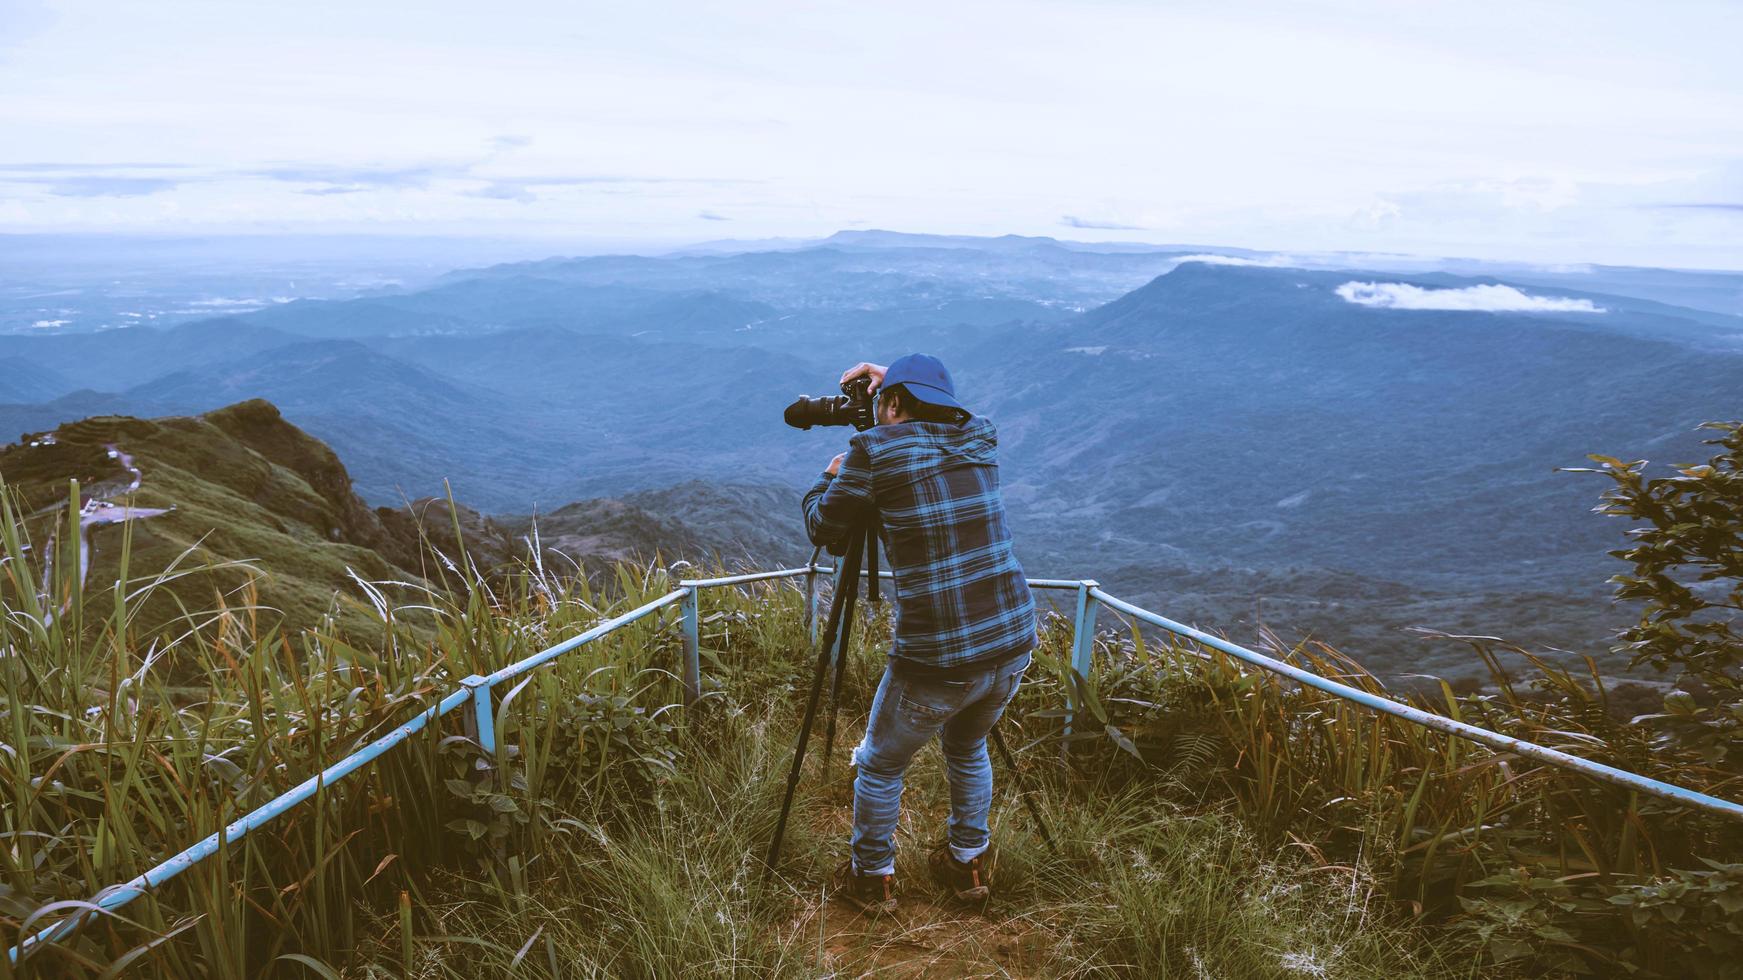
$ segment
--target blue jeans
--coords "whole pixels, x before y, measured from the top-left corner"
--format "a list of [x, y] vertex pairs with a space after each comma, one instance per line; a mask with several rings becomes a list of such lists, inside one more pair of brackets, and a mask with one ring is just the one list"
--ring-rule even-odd
[[854, 787], [854, 824], [851, 841], [855, 871], [864, 874], [893, 874], [895, 854], [893, 843], [905, 773], [912, 758], [935, 734], [940, 737], [952, 802], [947, 836], [955, 859], [966, 862], [988, 849], [988, 822], [992, 793], [992, 773], [985, 740], [1017, 689], [1032, 656], [1026, 652], [1010, 662], [962, 679], [943, 680], [908, 677], [887, 666], [871, 707], [866, 734], [852, 755], [857, 771]]

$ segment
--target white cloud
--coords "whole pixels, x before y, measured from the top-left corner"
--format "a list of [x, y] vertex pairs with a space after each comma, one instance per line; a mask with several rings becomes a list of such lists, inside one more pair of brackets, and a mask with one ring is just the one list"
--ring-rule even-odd
[[1441, 310], [1487, 312], [1549, 312], [1602, 313], [1606, 310], [1585, 299], [1529, 295], [1512, 286], [1489, 284], [1458, 288], [1428, 288], [1402, 283], [1383, 283], [1350, 281], [1336, 288], [1337, 295], [1350, 303], [1376, 308], [1418, 310]]
[[1080, 229], [1115, 230], [1123, 230], [1127, 231], [1144, 230], [1142, 226], [1106, 219], [1086, 218], [1070, 214], [1061, 216], [1059, 223], [1063, 226]]
[[33, 328], [44, 329], [51, 329], [70, 324], [70, 320], [63, 319], [45, 320], [34, 321], [31, 325]]
[[1308, 263], [1289, 255], [1278, 254], [1252, 258], [1215, 254], [1195, 254], [1182, 257], [1177, 261], [1182, 264], [1192, 262], [1213, 265], [1273, 268], [1295, 268], [1306, 267]]

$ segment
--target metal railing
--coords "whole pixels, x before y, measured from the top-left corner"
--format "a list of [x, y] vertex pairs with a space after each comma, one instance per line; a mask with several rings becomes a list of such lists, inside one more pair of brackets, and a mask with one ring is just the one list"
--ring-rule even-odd
[[[709, 579], [681, 580], [677, 589], [546, 649], [483, 676], [466, 676], [457, 688], [404, 723], [220, 830], [127, 882], [102, 890], [79, 912], [25, 938], [8, 952], [13, 963], [43, 944], [65, 939], [95, 915], [111, 913], [144, 895], [371, 762], [445, 714], [470, 702], [467, 727], [487, 757], [500, 764], [491, 691], [498, 685], [532, 671], [592, 641], [676, 603], [680, 604], [683, 639], [682, 684], [687, 704], [701, 698], [699, 595], [703, 589], [805, 577], [805, 627], [811, 643], [817, 643], [818, 576], [835, 572], [832, 566], [809, 564], [803, 567]], [[1742, 822], [1743, 805], [1629, 772], [1465, 723], [1334, 681], [1167, 618], [1102, 591], [1096, 580], [1028, 579], [1030, 588], [1075, 592], [1071, 665], [1078, 677], [1086, 678], [1090, 671], [1098, 609], [1100, 605], [1313, 688], [1418, 725]], [[894, 578], [886, 569], [879, 576]]]

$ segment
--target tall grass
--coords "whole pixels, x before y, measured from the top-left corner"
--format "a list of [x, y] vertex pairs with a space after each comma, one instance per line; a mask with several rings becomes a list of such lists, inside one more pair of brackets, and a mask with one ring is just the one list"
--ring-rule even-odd
[[[470, 673], [487, 672], [665, 592], [676, 583], [660, 568], [623, 566], [602, 590], [582, 578], [524, 570], [488, 581], [449, 547], [444, 584], [360, 583], [361, 598], [335, 597], [377, 611], [379, 633], [347, 636], [332, 625], [293, 636], [279, 633], [246, 589], [221, 595], [150, 636], [136, 631], [135, 611], [179, 575], [207, 576], [214, 568], [174, 567], [132, 575], [123, 528], [119, 581], [87, 591], [76, 576], [76, 511], [54, 541], [53, 575], [44, 583], [43, 529], [27, 522], [0, 485], [0, 679], [5, 695], [0, 777], [7, 792], [0, 852], [1, 915], [10, 941], [75, 909], [51, 903], [81, 900], [130, 878], [284, 791], [432, 704]], [[356, 942], [354, 903], [394, 901], [421, 871], [472, 851], [486, 865], [509, 820], [564, 784], [590, 787], [601, 799], [670, 763], [647, 753], [626, 762], [619, 755], [660, 724], [657, 708], [675, 700], [676, 632], [646, 621], [616, 632], [539, 672], [500, 714], [505, 741], [522, 754], [512, 783], [482, 780], [458, 718], [452, 718], [229, 848], [231, 859], [206, 861], [152, 896], [25, 960], [18, 976], [96, 973], [119, 956], [138, 953], [131, 967], [177, 976], [247, 976], [271, 971], [284, 954], [337, 959]], [[456, 780], [480, 784], [459, 795]]]
[[[1112, 629], [1097, 637], [1097, 675], [1078, 701], [1072, 752], [1059, 755], [1071, 622], [1046, 616], [1038, 662], [1012, 711], [1012, 735], [1064, 848], [1047, 853], [1007, 794], [998, 805], [1000, 910], [972, 921], [931, 905], [878, 928], [841, 925], [820, 903], [820, 887], [845, 838], [845, 736], [826, 782], [815, 758], [795, 820], [793, 855], [770, 890], [755, 885], [809, 662], [801, 592], [790, 581], [707, 591], [702, 606], [704, 701], [681, 709], [674, 606], [579, 649], [497, 693], [498, 760], [484, 758], [457, 713], [160, 890], [27, 959], [16, 975], [301, 976], [339, 970], [369, 976], [795, 974], [916, 968], [1040, 975], [1469, 975], [1480, 950], [1547, 934], [1537, 920], [1508, 923], [1472, 907], [1509, 874], [1641, 883], [1704, 858], [1736, 860], [1737, 834], [1716, 821], [1491, 752], [1287, 684], [1223, 656]], [[670, 591], [679, 577], [728, 571], [621, 564], [604, 583], [542, 567], [480, 573], [458, 546], [432, 539], [427, 583], [358, 583], [333, 599], [371, 612], [378, 628], [360, 636], [336, 624], [286, 636], [243, 590], [219, 595], [165, 629], [141, 632], [134, 611], [175, 576], [206, 574], [189, 563], [130, 576], [123, 528], [120, 582], [83, 589], [65, 552], [77, 534], [55, 535], [56, 571], [47, 585], [30, 525], [0, 486], [0, 683], [5, 684], [0, 918], [10, 940], [40, 928], [104, 886], [128, 879], [428, 707], [469, 674], [488, 672]], [[1445, 690], [1439, 711], [1658, 777], [1724, 790], [1698, 760], [1661, 754], [1604, 713], [1602, 684], [1538, 665], [1537, 692], [1499, 676], [1496, 692], [1460, 700]], [[936, 766], [920, 765], [907, 796], [900, 875], [915, 886], [925, 878], [918, 846], [936, 827], [946, 799]], [[890, 626], [875, 612], [856, 624], [858, 660], [846, 679], [847, 732], [861, 723]], [[1375, 691], [1382, 685], [1335, 651], [1319, 646], [1280, 651], [1302, 666]], [[1614, 933], [1639, 946], [1655, 940], [1616, 910]], [[1426, 928], [1412, 917], [1458, 924], [1463, 932]]]
[[[1357, 860], [1383, 871], [1392, 896], [1417, 914], [1474, 933], [1496, 962], [1533, 960], [1538, 968], [1645, 971], [1646, 975], [1710, 975], [1743, 933], [1729, 922], [1743, 906], [1743, 831], [1737, 823], [1361, 709], [1344, 700], [1255, 669], [1219, 651], [1153, 643], [1129, 627], [1098, 638], [1099, 677], [1088, 709], [1104, 726], [1119, 732], [1125, 778], [1140, 779], [1161, 770], [1202, 798], [1230, 800], [1269, 847], [1296, 847], [1329, 867]], [[1465, 643], [1488, 666], [1492, 683], [1486, 691], [1459, 698], [1443, 682], [1437, 699], [1408, 698], [1427, 710], [1672, 783], [1735, 799], [1739, 780], [1692, 753], [1651, 743], [1649, 732], [1610, 710], [1604, 676], [1591, 659], [1581, 676], [1492, 638], [1440, 636], [1441, 641]], [[1377, 678], [1324, 643], [1286, 647], [1271, 637], [1272, 654], [1303, 668], [1373, 693], [1397, 697]], [[1055, 695], [1033, 684], [1024, 695], [1043, 704]]]
[[[814, 765], [799, 800], [790, 855], [771, 888], [761, 888], [763, 854], [778, 803], [794, 722], [789, 706], [728, 696], [681, 744], [686, 766], [651, 792], [641, 808], [598, 824], [590, 811], [566, 815], [568, 829], [537, 852], [524, 893], [489, 884], [478, 875], [442, 875], [432, 882], [407, 954], [398, 921], [384, 910], [374, 915], [351, 969], [361, 977], [820, 976], [1256, 976], [1447, 977], [1472, 975], [1470, 958], [1452, 959], [1424, 940], [1381, 896], [1371, 874], [1345, 869], [1333, 875], [1294, 854], [1267, 856], [1235, 817], [1221, 808], [1195, 813], [1135, 787], [1115, 791], [1096, 780], [1048, 780], [1039, 792], [1047, 818], [1060, 830], [1061, 853], [1049, 852], [1006, 794], [995, 808], [997, 902], [983, 914], [947, 906], [925, 885], [924, 848], [940, 831], [949, 796], [934, 752], [911, 771], [897, 867], [906, 904], [900, 914], [868, 922], [827, 902], [822, 885], [843, 853], [845, 771], [826, 783]], [[861, 679], [878, 665], [862, 661], [854, 670]]]

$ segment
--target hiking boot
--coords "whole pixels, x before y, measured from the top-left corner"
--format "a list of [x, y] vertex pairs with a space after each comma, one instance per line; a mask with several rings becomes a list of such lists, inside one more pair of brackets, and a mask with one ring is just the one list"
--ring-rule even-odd
[[851, 857], [837, 867], [833, 877], [832, 894], [858, 910], [861, 914], [869, 916], [895, 912], [898, 903], [894, 891], [894, 874], [874, 875], [856, 874]]
[[955, 899], [961, 902], [976, 904], [985, 903], [990, 896], [989, 874], [985, 868], [990, 851], [964, 863], [955, 859], [947, 842], [935, 846], [928, 855], [928, 863], [933, 878], [948, 889]]

